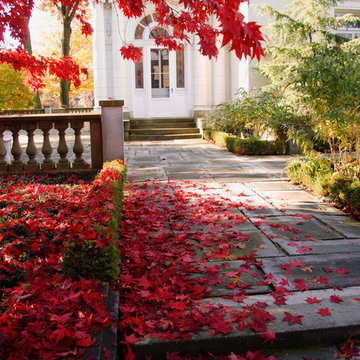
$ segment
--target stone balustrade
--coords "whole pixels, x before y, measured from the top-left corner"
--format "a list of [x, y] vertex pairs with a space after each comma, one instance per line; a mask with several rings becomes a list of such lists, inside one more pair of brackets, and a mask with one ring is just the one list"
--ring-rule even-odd
[[[103, 162], [110, 159], [107, 155], [110, 148], [114, 158], [123, 158], [124, 126], [122, 115], [122, 101], [112, 101], [103, 101], [102, 113], [77, 113], [12, 115], [0, 116], [0, 173], [17, 173], [30, 170], [34, 171], [42, 169], [48, 171], [96, 171], [102, 168]], [[87, 140], [85, 157], [83, 140], [84, 136]], [[114, 115], [111, 119], [107, 114], [109, 107]], [[113, 134], [121, 134], [115, 139]]]
[[34, 114], [55, 113], [89, 113], [93, 111], [93, 107], [81, 108], [72, 107], [64, 108], [52, 108], [48, 106], [45, 107], [40, 109], [30, 109], [12, 110], [14, 109], [2, 110], [0, 111], [0, 115], [6, 115], [25, 114]]

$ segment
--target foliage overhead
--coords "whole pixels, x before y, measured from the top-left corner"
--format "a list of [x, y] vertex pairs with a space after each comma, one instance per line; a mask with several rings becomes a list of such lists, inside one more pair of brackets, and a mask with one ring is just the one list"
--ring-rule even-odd
[[[164, 26], [173, 28], [171, 36], [165, 36], [156, 40], [157, 44], [174, 49], [181, 48], [185, 42], [189, 42], [191, 33], [199, 36], [200, 53], [209, 57], [216, 57], [218, 53], [217, 40], [222, 39], [221, 47], [229, 45], [230, 51], [234, 51], [237, 57], [248, 56], [259, 59], [263, 54], [261, 43], [263, 39], [259, 25], [253, 22], [246, 22], [244, 15], [238, 11], [240, 4], [248, 0], [216, 0], [212, 1], [184, 0], [178, 1], [183, 10], [178, 10], [173, 7], [170, 1], [163, 0], [149, 1], [115, 0], [124, 15], [129, 18], [141, 18], [148, 2], [153, 5], [158, 16], [158, 26]], [[13, 65], [16, 71], [22, 68], [27, 69], [30, 75], [30, 82], [33, 88], [38, 88], [42, 86], [41, 78], [45, 77], [46, 71], [65, 81], [73, 82], [75, 86], [80, 84], [79, 76], [82, 70], [68, 55], [58, 59], [47, 57], [35, 57], [25, 53], [24, 49], [27, 33], [26, 19], [30, 18], [34, 4], [34, 0], [0, 0], [0, 41], [4, 39], [5, 30], [9, 30], [12, 37], [22, 42], [18, 49], [10, 50], [0, 53], [0, 63], [6, 62]], [[72, 9], [76, 10], [75, 16], [82, 26], [82, 32], [87, 35], [91, 34], [92, 29], [85, 15], [85, 7], [88, 3], [77, 0], [52, 0], [53, 4], [62, 9]], [[136, 59], [141, 55], [141, 50], [131, 45], [127, 44], [121, 48], [121, 53], [125, 58]], [[210, 17], [216, 17], [219, 26], [211, 26]]]

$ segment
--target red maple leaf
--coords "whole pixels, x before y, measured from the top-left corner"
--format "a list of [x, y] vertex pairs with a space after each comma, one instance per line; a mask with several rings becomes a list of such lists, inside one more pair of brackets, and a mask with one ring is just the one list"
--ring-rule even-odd
[[320, 309], [319, 309], [317, 313], [321, 315], [322, 316], [330, 316], [331, 314], [331, 313], [328, 308], [322, 308]]
[[336, 273], [341, 274], [345, 274], [350, 273], [348, 271], [342, 268], [338, 268], [337, 270], [336, 268]]
[[291, 266], [296, 267], [303, 267], [306, 265], [301, 260], [299, 261], [296, 259], [291, 262], [290, 263]]
[[301, 254], [306, 253], [312, 250], [312, 248], [308, 246], [302, 246], [300, 250], [299, 248], [296, 252]]
[[284, 322], [288, 322], [289, 325], [293, 325], [297, 323], [298, 324], [302, 325], [302, 321], [301, 319], [305, 316], [301, 315], [292, 315], [292, 314], [288, 312], [284, 312], [285, 316], [282, 321]]
[[341, 303], [343, 301], [339, 295], [333, 294], [335, 295], [331, 295], [330, 297], [330, 301], [333, 303]]
[[276, 339], [276, 334], [275, 330], [270, 331], [269, 329], [268, 331], [260, 335], [261, 337], [265, 339], [264, 342], [264, 344], [268, 342], [272, 345], [274, 341], [278, 339], [277, 337]]
[[83, 347], [88, 347], [92, 345], [94, 343], [90, 336], [87, 336], [87, 337], [80, 339], [76, 341], [76, 345]]
[[282, 225], [278, 223], [274, 223], [269, 225], [272, 227], [279, 227]]
[[309, 288], [306, 284], [305, 280], [301, 278], [298, 278], [294, 280], [295, 284], [296, 282], [295, 289], [302, 291], [306, 291], [310, 289]]
[[319, 303], [323, 300], [318, 299], [315, 297], [312, 298], [308, 297], [304, 300], [308, 303], [311, 304]]
[[318, 283], [322, 285], [327, 284], [328, 284], [328, 278], [326, 278], [320, 275], [320, 277], [315, 281]]

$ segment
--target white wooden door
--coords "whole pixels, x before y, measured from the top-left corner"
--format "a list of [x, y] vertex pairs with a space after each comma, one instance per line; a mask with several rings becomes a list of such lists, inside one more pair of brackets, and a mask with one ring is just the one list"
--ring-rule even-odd
[[171, 71], [173, 67], [173, 57], [167, 48], [158, 48], [150, 47], [148, 50], [148, 62], [147, 67], [148, 76], [146, 94], [147, 92], [148, 110], [148, 117], [152, 118], [157, 117], [173, 117], [172, 105], [173, 85], [173, 71]]
[[143, 47], [143, 61], [134, 65], [134, 69], [135, 87], [133, 97], [133, 118], [144, 118], [187, 117], [189, 113], [186, 68], [184, 52], [180, 51], [170, 51], [166, 48], [161, 47], [157, 47], [152, 44]]

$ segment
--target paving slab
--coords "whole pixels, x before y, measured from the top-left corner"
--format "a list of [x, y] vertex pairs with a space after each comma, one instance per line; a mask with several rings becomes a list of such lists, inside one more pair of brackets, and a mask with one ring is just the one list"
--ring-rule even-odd
[[315, 216], [319, 214], [334, 215], [344, 215], [344, 213], [339, 209], [327, 204], [319, 199], [319, 202], [306, 202], [306, 201], [289, 204], [285, 207], [280, 208], [286, 211], [286, 213], [291, 214], [310, 214]]
[[[256, 256], [260, 258], [273, 257], [277, 257], [284, 254], [268, 239], [258, 230], [248, 231], [244, 230], [242, 235], [246, 236], [246, 240], [231, 240], [227, 242], [230, 246], [230, 252], [226, 257], [229, 261], [238, 259], [245, 256], [249, 255], [251, 252], [256, 251]], [[224, 249], [218, 249], [217, 247], [216, 240], [211, 247], [204, 247], [198, 250], [198, 257], [200, 258], [205, 256], [209, 260], [215, 261], [223, 259]], [[225, 235], [219, 235], [219, 239], [220, 238]], [[204, 234], [206, 233], [204, 230]]]
[[297, 241], [295, 242], [284, 239], [274, 238], [272, 241], [275, 243], [287, 253], [292, 256], [300, 256], [304, 254], [304, 249], [306, 249], [306, 254], [310, 255], [323, 254], [334, 254], [347, 253], [360, 252], [360, 239], [352, 239], [330, 240], [303, 241]]
[[289, 190], [281, 189], [283, 190], [273, 191], [269, 192], [269, 190], [258, 190], [257, 193], [264, 198], [277, 206], [285, 207], [289, 204], [300, 203], [305, 202], [314, 203], [312, 202], [318, 203], [319, 199], [316, 197], [303, 190]]
[[[212, 262], [208, 262], [207, 267], [216, 267], [221, 268], [215, 276], [223, 282], [212, 286], [211, 297], [219, 297], [228, 296], [236, 292], [240, 292], [245, 285], [247, 294], [265, 294], [271, 291], [270, 287], [266, 285], [257, 285], [258, 280], [262, 278], [261, 272], [254, 266], [250, 266], [249, 271], [245, 272], [241, 271], [241, 266], [245, 263], [242, 261], [216, 261]], [[194, 273], [194, 278], [198, 278], [203, 276], [203, 274], [198, 274]], [[253, 275], [257, 273], [257, 277]], [[236, 286], [230, 286], [236, 284]]]
[[275, 181], [268, 181], [254, 182], [246, 183], [246, 186], [258, 192], [281, 191], [303, 191], [298, 187], [294, 185], [290, 182], [276, 179]]
[[[258, 226], [266, 235], [275, 240], [279, 238], [280, 239], [300, 241], [315, 240], [321, 240], [342, 239], [343, 235], [313, 217], [309, 219], [305, 219], [301, 217], [289, 216], [277, 216], [258, 220], [262, 223]], [[251, 221], [256, 221], [253, 217]]]
[[[334, 294], [334, 290], [316, 290], [297, 293], [287, 299], [287, 306], [273, 305], [273, 298], [269, 295], [250, 295], [242, 304], [226, 299], [214, 298], [201, 301], [209, 304], [226, 306], [234, 310], [241, 310], [248, 304], [254, 304], [260, 301], [270, 305], [265, 309], [275, 317], [275, 321], [268, 324], [268, 330], [275, 330], [277, 339], [271, 346], [270, 342], [264, 344], [264, 339], [257, 334], [247, 329], [243, 331], [235, 330], [227, 335], [210, 335], [206, 331], [193, 335], [191, 340], [179, 342], [165, 341], [148, 337], [142, 341], [132, 345], [132, 350], [143, 358], [151, 354], [154, 358], [159, 359], [165, 356], [166, 352], [177, 351], [193, 354], [206, 353], [210, 352], [215, 355], [233, 353], [245, 352], [246, 350], [263, 349], [270, 348], [283, 347], [289, 348], [294, 347], [326, 344], [338, 344], [347, 340], [352, 336], [360, 335], [360, 317], [353, 315], [359, 313], [360, 303], [354, 299], [360, 298], [360, 287], [350, 287], [341, 292], [342, 303], [330, 303], [330, 296]], [[296, 324], [290, 325], [282, 320], [285, 316], [284, 311], [294, 315], [303, 315], [302, 324]], [[309, 297], [315, 297], [321, 300], [320, 304], [309, 304], [304, 300]], [[322, 308], [328, 308], [332, 316], [322, 316], [317, 312]]]
[[[344, 288], [359, 285], [360, 277], [360, 269], [359, 265], [360, 259], [360, 253], [341, 253], [339, 254], [329, 254], [307, 255], [293, 257], [263, 258], [261, 267], [265, 274], [272, 274], [274, 278], [279, 280], [283, 278], [288, 280], [290, 285], [286, 287], [290, 290], [298, 290], [296, 287], [297, 283], [296, 279], [305, 280], [305, 285], [311, 289], [324, 289], [333, 287]], [[296, 266], [299, 261], [302, 265]]]
[[284, 213], [278, 209], [258, 195], [253, 196], [249, 196], [244, 199], [243, 204], [239, 209], [248, 217], [269, 216], [280, 216]]
[[240, 196], [243, 198], [245, 196], [255, 196], [256, 194], [253, 189], [250, 188], [244, 184], [238, 183], [229, 183], [223, 186], [235, 195]]
[[336, 216], [318, 215], [314, 216], [328, 226], [332, 228], [341, 234], [346, 238], [360, 238], [360, 222], [352, 219], [347, 216]]

